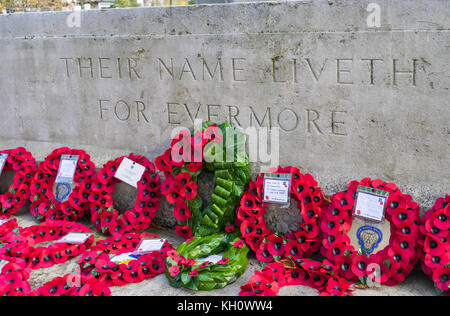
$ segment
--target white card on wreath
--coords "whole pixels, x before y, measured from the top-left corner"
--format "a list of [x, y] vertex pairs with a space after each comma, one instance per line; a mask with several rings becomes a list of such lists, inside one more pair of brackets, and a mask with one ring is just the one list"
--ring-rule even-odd
[[0, 154], [0, 176], [1, 174], [7, 159], [8, 155], [9, 154]]
[[92, 233], [83, 233], [73, 232], [69, 232], [69, 233], [58, 240], [54, 243], [64, 243], [77, 244], [81, 244], [85, 242], [89, 237], [93, 235]]
[[134, 254], [144, 254], [152, 252], [161, 250], [162, 247], [166, 241], [165, 239], [146, 239], [144, 238], [139, 244], [134, 252]]
[[202, 262], [206, 262], [206, 261], [210, 262], [214, 264], [217, 264], [221, 259], [222, 261], [223, 257], [222, 255], [210, 255], [210, 256], [203, 258], [199, 259], [198, 261]]
[[143, 166], [125, 157], [122, 161], [119, 167], [114, 176], [116, 178], [136, 188], [137, 188], [137, 184], [141, 179], [144, 173], [146, 168]]

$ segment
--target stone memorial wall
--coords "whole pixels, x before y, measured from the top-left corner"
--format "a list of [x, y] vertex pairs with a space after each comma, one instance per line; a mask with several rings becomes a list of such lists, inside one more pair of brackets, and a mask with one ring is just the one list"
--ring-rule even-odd
[[[297, 166], [315, 176], [328, 194], [343, 190], [348, 181], [372, 177], [394, 182], [425, 206], [430, 206], [434, 199], [447, 193], [450, 182], [450, 111], [449, 107], [450, 67], [450, 4], [447, 0], [409, 1], [378, 0], [373, 11], [367, 10], [371, 1], [300, 1], [110, 10], [79, 12], [0, 15], [0, 107], [0, 148], [26, 146], [40, 161], [56, 147], [69, 146], [85, 149], [99, 167], [108, 160], [130, 152], [145, 154], [152, 159], [167, 149], [172, 130], [179, 126], [192, 127], [196, 119], [210, 120], [263, 131], [267, 128], [279, 128], [279, 140], [272, 140], [269, 148], [279, 146], [279, 159], [272, 154], [270, 162], [259, 156], [258, 162]], [[260, 164], [255, 164], [254, 173], [260, 172]]]

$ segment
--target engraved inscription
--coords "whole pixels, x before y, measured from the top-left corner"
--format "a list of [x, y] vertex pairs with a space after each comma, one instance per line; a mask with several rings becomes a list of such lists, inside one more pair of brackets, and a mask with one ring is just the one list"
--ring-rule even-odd
[[307, 135], [315, 135], [347, 136], [347, 111], [341, 110], [335, 110], [321, 111], [309, 108], [300, 109], [289, 107], [278, 107], [270, 106], [256, 107], [252, 105], [230, 105], [201, 103], [191, 104], [184, 102], [167, 102], [165, 110], [167, 122], [170, 125], [194, 124], [195, 119], [210, 120], [220, 123], [227, 121], [233, 126], [244, 127], [278, 127], [283, 131], [287, 133], [299, 131], [302, 125]]

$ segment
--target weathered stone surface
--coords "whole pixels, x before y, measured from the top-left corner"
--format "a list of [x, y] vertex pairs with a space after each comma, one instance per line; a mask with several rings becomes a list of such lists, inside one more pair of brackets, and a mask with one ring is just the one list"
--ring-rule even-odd
[[[282, 165], [293, 165], [313, 174], [328, 194], [343, 190], [347, 181], [368, 176], [395, 182], [424, 206], [428, 208], [437, 197], [449, 192], [449, 178], [450, 135], [448, 101], [450, 77], [449, 2], [444, 0], [412, 1], [379, 0], [381, 27], [368, 27], [367, 1], [311, 1], [113, 10], [63, 13], [0, 15], [0, 46], [2, 50], [0, 69], [0, 102], [2, 110], [0, 148], [24, 145], [41, 161], [54, 147], [65, 146], [85, 148], [99, 167], [108, 160], [129, 152], [145, 154], [152, 159], [167, 149], [172, 129], [179, 126], [191, 127], [194, 118], [231, 121], [232, 125], [280, 128], [279, 161]], [[261, 164], [255, 164], [252, 171], [259, 172]]]

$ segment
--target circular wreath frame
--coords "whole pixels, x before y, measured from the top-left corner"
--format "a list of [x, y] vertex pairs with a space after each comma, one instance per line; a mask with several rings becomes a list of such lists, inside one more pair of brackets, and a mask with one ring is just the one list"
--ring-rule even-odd
[[427, 211], [421, 219], [421, 224], [420, 229], [421, 233], [421, 237], [419, 241], [421, 252], [422, 269], [434, 282], [438, 292], [450, 295], [450, 195], [446, 195], [444, 199], [443, 197], [437, 199], [433, 207]]
[[[373, 180], [365, 178], [360, 181], [350, 181], [347, 190], [333, 195], [330, 203], [324, 213], [321, 228], [324, 234], [322, 252], [324, 256], [339, 267], [338, 274], [350, 280], [359, 279], [362, 283], [368, 285], [372, 282], [393, 286], [403, 281], [418, 261], [418, 254], [416, 250], [416, 245], [419, 234], [419, 205], [413, 201], [411, 196], [402, 193], [394, 183], [386, 183], [379, 179]], [[391, 234], [389, 245], [375, 254], [369, 255], [357, 252], [350, 242], [350, 238], [346, 235], [350, 230], [354, 218], [353, 211], [357, 189], [358, 185], [389, 191], [385, 219], [390, 222]]]
[[36, 246], [40, 243], [58, 240], [70, 232], [93, 233], [88, 227], [79, 223], [63, 221], [47, 221], [43, 223], [24, 228], [19, 228], [18, 232], [11, 236], [1, 245], [0, 254], [6, 257], [20, 258], [26, 261], [26, 267], [33, 269], [47, 268], [57, 264], [63, 263], [72, 258], [81, 254], [93, 244], [94, 240], [93, 234], [82, 244], [60, 243], [54, 243], [46, 247]]
[[[139, 231], [149, 228], [156, 213], [159, 209], [159, 202], [161, 197], [159, 176], [155, 171], [155, 167], [153, 163], [144, 156], [131, 154], [127, 156], [123, 156], [111, 161], [107, 162], [104, 166], [97, 174], [96, 180], [90, 183], [91, 192], [89, 198], [91, 205], [91, 221], [99, 232], [112, 235], [125, 233], [131, 231]], [[137, 184], [137, 197], [134, 206], [130, 209], [123, 212], [120, 212], [114, 208], [112, 195], [115, 189], [115, 185], [121, 181], [113, 177], [125, 157], [145, 167], [145, 171], [141, 179]]]
[[[234, 282], [245, 272], [248, 262], [247, 256], [249, 249], [245, 244], [238, 236], [237, 232], [229, 234], [225, 232], [221, 232], [202, 237], [195, 237], [185, 242], [178, 247], [176, 251], [169, 251], [166, 266], [166, 276], [173, 287], [185, 287], [194, 290], [210, 290], [222, 288]], [[200, 258], [221, 253], [224, 252], [222, 260], [215, 264], [211, 262], [199, 260]]]
[[129, 232], [119, 236], [113, 236], [97, 242], [90, 250], [86, 252], [78, 259], [79, 271], [82, 278], [88, 280], [93, 279], [107, 286], [119, 286], [131, 283], [138, 283], [155, 276], [164, 273], [165, 262], [167, 257], [167, 252], [173, 249], [172, 245], [166, 240], [160, 251], [154, 251], [150, 253], [141, 255], [136, 259], [131, 261], [126, 264], [118, 264], [110, 260], [114, 257], [124, 253], [133, 252], [139, 243], [144, 238], [157, 238], [160, 236], [143, 233]]
[[0, 195], [0, 201], [1, 215], [9, 217], [14, 214], [16, 214], [25, 203], [29, 200], [31, 193], [30, 189], [31, 183], [36, 171], [36, 162], [32, 154], [22, 147], [17, 147], [19, 148], [0, 151], [0, 154], [8, 154], [3, 170], [3, 172], [10, 170], [15, 171], [13, 184], [11, 184], [6, 193]]
[[307, 257], [309, 257], [320, 249], [322, 237], [320, 230], [320, 222], [322, 215], [322, 207], [326, 201], [323, 193], [314, 179], [310, 174], [302, 174], [299, 169], [291, 166], [284, 168], [280, 166], [279, 167], [268, 171], [274, 173], [291, 174], [292, 180], [290, 194], [290, 198], [297, 200], [297, 207], [300, 212], [302, 222], [298, 222], [299, 229], [294, 231], [285, 236], [278, 232], [274, 232], [267, 228], [264, 215], [268, 204], [263, 202], [263, 190], [264, 174], [257, 175], [256, 181], [250, 183], [248, 189], [242, 197], [240, 206], [237, 210], [237, 216], [240, 223], [240, 230], [248, 245], [256, 254], [257, 258], [260, 262], [267, 263], [283, 259], [290, 258], [295, 261]]
[[[31, 204], [30, 208], [31, 214], [41, 221], [50, 220], [59, 220], [76, 221], [84, 216], [90, 205], [88, 200], [89, 194], [89, 189], [85, 188], [85, 184], [90, 182], [91, 178], [95, 176], [95, 164], [91, 162], [90, 157], [84, 150], [72, 149], [65, 147], [56, 149], [39, 164], [38, 169], [32, 182], [31, 189]], [[78, 155], [79, 157], [74, 177], [74, 188], [70, 193], [67, 200], [62, 203], [58, 201], [53, 193], [53, 188], [62, 155]]]
[[[234, 129], [227, 122], [219, 126], [211, 122], [205, 122], [202, 129], [191, 133], [186, 130], [173, 139], [171, 146], [166, 152], [155, 160], [156, 167], [165, 174], [165, 180], [162, 184], [161, 191], [166, 198], [168, 202], [175, 205], [174, 214], [175, 218], [181, 222], [175, 229], [178, 235], [186, 239], [192, 236], [205, 236], [222, 231], [225, 227], [234, 221], [235, 209], [246, 186], [250, 180], [250, 169], [248, 165], [248, 154], [238, 157], [237, 151], [240, 146], [245, 145], [246, 139], [245, 134]], [[211, 196], [211, 202], [205, 206], [197, 191], [198, 176], [205, 170], [214, 173], [214, 190]], [[222, 160], [226, 161], [226, 153], [230, 150], [223, 141], [230, 129], [237, 133], [238, 142], [234, 146], [233, 151], [235, 162], [215, 162], [214, 156], [220, 156]], [[223, 151], [219, 154], [215, 152]]]

